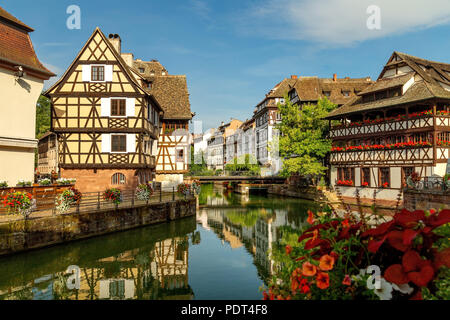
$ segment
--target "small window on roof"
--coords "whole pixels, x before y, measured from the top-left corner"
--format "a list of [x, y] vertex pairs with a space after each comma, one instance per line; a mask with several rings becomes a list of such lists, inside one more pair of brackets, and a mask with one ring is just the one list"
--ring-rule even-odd
[[139, 68], [139, 72], [141, 73], [145, 73], [145, 68]]
[[331, 93], [330, 91], [323, 91], [323, 93], [326, 97], [330, 97]]
[[349, 97], [350, 95], [350, 91], [342, 91], [342, 93], [345, 97]]

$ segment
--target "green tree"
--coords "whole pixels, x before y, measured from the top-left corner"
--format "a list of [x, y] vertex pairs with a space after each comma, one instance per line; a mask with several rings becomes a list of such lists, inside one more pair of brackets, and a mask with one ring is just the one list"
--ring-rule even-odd
[[38, 100], [36, 107], [36, 136], [38, 139], [48, 131], [50, 130], [51, 108], [51, 104], [49, 99], [42, 95], [41, 95]]
[[330, 102], [326, 97], [318, 101], [318, 104], [308, 104], [304, 105], [300, 108], [292, 103], [286, 95], [285, 99], [286, 103], [278, 106], [282, 119], [281, 123], [276, 126], [280, 134], [276, 140], [279, 144], [280, 157], [284, 158], [282, 176], [289, 176], [293, 174], [308, 175], [318, 176], [324, 173], [326, 168], [323, 164], [323, 160], [326, 155], [331, 149], [332, 144], [331, 140], [327, 138], [329, 130], [328, 121], [323, 119], [329, 112], [336, 108], [336, 105]]

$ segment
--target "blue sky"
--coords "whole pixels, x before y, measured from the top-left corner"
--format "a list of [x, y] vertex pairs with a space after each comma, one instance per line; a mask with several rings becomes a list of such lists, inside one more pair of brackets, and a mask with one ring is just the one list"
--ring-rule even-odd
[[[244, 120], [251, 117], [254, 107], [274, 85], [290, 75], [330, 77], [335, 73], [340, 77], [362, 77], [369, 76], [376, 79], [384, 64], [394, 50], [404, 52], [428, 59], [450, 63], [450, 1], [446, 0], [319, 0], [238, 1], [234, 0], [133, 1], [69, 0], [0, 0], [0, 5], [15, 16], [36, 30], [31, 36], [40, 60], [59, 76], [64, 72], [95, 28], [99, 26], [105, 34], [116, 33], [122, 37], [122, 48], [124, 52], [133, 52], [136, 58], [146, 60], [157, 59], [173, 74], [186, 74], [191, 97], [192, 111], [197, 113], [195, 120], [202, 120], [206, 130], [232, 118]], [[66, 28], [66, 8], [73, 3], [81, 8], [81, 30], [70, 30]], [[374, 4], [380, 8], [381, 30], [369, 30], [365, 23], [371, 14], [366, 12], [368, 6]]]

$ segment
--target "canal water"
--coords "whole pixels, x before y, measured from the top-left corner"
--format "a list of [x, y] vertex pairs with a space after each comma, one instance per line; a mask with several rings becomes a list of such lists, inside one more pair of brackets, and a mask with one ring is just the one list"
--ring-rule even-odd
[[203, 185], [198, 201], [197, 217], [76, 242], [8, 257], [0, 258], [0, 299], [50, 300], [67, 299], [76, 300], [155, 299], [244, 299], [259, 300], [263, 297], [260, 289], [267, 281], [276, 264], [276, 251], [282, 251], [280, 239], [298, 234], [306, 225], [307, 210], [320, 211], [318, 204], [301, 200], [260, 195], [242, 196], [212, 185]]

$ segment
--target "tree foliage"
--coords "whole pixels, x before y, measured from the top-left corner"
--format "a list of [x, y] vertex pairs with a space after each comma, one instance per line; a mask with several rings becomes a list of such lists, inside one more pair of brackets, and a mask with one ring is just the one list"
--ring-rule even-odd
[[41, 95], [38, 100], [36, 107], [36, 136], [38, 139], [42, 136], [48, 131], [50, 130], [50, 125], [51, 107], [50, 100], [44, 96], [42, 95]]
[[329, 112], [337, 107], [326, 98], [319, 100], [317, 104], [308, 104], [304, 105], [300, 108], [292, 103], [286, 95], [284, 105], [278, 104], [282, 119], [281, 123], [276, 126], [280, 133], [278, 139], [280, 156], [284, 158], [282, 175], [287, 176], [297, 173], [301, 175], [318, 175], [323, 174], [326, 168], [323, 164], [323, 160], [326, 155], [331, 149], [332, 144], [331, 140], [327, 138], [329, 129], [328, 121], [323, 119]]

